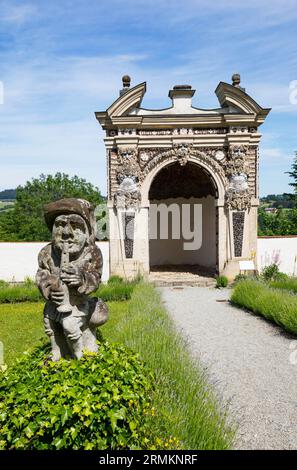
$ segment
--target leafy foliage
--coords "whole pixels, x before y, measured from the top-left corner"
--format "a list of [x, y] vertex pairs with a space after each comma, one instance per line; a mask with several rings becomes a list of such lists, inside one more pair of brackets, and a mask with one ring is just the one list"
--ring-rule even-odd
[[277, 264], [275, 263], [272, 264], [267, 266], [262, 270], [261, 277], [262, 277], [264, 281], [269, 281], [275, 279], [279, 273], [279, 268]]
[[45, 241], [50, 240], [51, 235], [45, 223], [43, 215], [43, 208], [44, 204], [63, 198], [72, 197], [83, 198], [95, 205], [99, 204], [103, 199], [98, 189], [91, 184], [82, 179], [77, 176], [71, 177], [63, 173], [56, 173], [54, 176], [50, 175], [42, 175], [29, 181], [23, 186], [17, 188], [15, 205], [12, 209], [0, 215], [0, 240], [7, 241]]
[[228, 283], [228, 278], [226, 276], [222, 275], [216, 277], [216, 287], [218, 288], [223, 287], [227, 287]]
[[294, 189], [294, 191], [297, 195], [297, 152], [296, 150], [294, 160], [291, 166], [291, 171], [286, 173], [293, 179], [293, 182], [289, 183]]
[[258, 211], [258, 236], [268, 236], [279, 235], [283, 236], [288, 235], [297, 235], [297, 209], [279, 209], [274, 213], [266, 213], [264, 208], [260, 207]]
[[151, 399], [153, 378], [136, 354], [121, 346], [102, 342], [98, 353], [85, 355], [80, 361], [62, 360], [56, 363], [44, 361], [45, 355], [48, 351], [48, 346], [40, 346], [13, 367], [3, 373], [0, 388], [0, 449], [86, 449], [129, 449], [148, 448], [153, 441], [153, 437], [147, 426], [147, 416], [151, 406]]

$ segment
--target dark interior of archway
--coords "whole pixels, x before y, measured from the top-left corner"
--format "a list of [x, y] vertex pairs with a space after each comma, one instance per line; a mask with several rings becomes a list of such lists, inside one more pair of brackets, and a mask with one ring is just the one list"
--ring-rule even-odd
[[149, 193], [149, 200], [159, 200], [180, 197], [188, 198], [193, 197], [201, 198], [209, 195], [216, 196], [216, 189], [212, 179], [203, 168], [195, 164], [188, 162], [185, 166], [181, 166], [178, 162], [167, 166], [160, 170], [153, 181]]

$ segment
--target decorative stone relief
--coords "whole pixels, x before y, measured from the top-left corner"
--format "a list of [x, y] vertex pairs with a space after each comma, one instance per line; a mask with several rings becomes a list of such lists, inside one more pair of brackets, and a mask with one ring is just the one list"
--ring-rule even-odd
[[224, 167], [216, 160], [215, 156], [219, 149], [223, 154], [223, 147], [222, 149], [207, 147], [203, 147], [195, 148], [192, 144], [180, 143], [181, 144], [176, 144], [170, 149], [164, 151], [159, 148], [155, 148], [141, 151], [144, 152], [148, 155], [148, 161], [141, 164], [144, 177], [150, 173], [153, 169], [156, 166], [163, 161], [178, 161], [182, 166], [186, 164], [190, 157], [197, 157], [197, 164], [201, 161], [214, 170], [214, 172], [219, 174], [225, 183], [227, 183]]
[[139, 130], [138, 133], [140, 135], [152, 135], [150, 136], [159, 135], [190, 135], [217, 134], [224, 134], [228, 133], [228, 129], [226, 128], [208, 128], [204, 129], [186, 128], [176, 128], [178, 129], [156, 130]]
[[126, 177], [133, 178], [137, 182], [141, 180], [142, 173], [139, 164], [137, 156], [137, 149], [134, 147], [120, 147], [118, 150], [118, 156], [116, 177], [117, 177], [118, 184], [121, 184]]
[[250, 208], [251, 200], [248, 183], [249, 171], [249, 166], [246, 160], [249, 147], [245, 145], [239, 146], [229, 146], [228, 159], [223, 163], [226, 174], [229, 178], [229, 186], [225, 195], [225, 204], [227, 208], [234, 210], [245, 210]]
[[233, 231], [234, 249], [234, 253], [235, 257], [240, 257], [242, 256], [243, 236], [244, 230], [244, 226], [245, 212], [232, 212]]
[[248, 174], [248, 166], [246, 162], [246, 155], [248, 150], [248, 146], [244, 145], [239, 146], [230, 146], [228, 152], [228, 159], [224, 163], [225, 172], [229, 176], [241, 174]]
[[233, 126], [231, 127], [230, 128], [230, 133], [248, 133], [249, 131], [248, 127], [244, 126], [245, 127], [239, 126]]
[[134, 235], [134, 228], [135, 214], [130, 212], [126, 212], [122, 214], [122, 221], [124, 232], [124, 241], [125, 257], [127, 258], [131, 258], [133, 257]]
[[233, 210], [237, 210], [242, 211], [250, 208], [251, 204], [251, 198], [248, 190], [239, 191], [231, 188], [230, 188], [226, 191], [225, 200], [225, 205], [228, 209]]

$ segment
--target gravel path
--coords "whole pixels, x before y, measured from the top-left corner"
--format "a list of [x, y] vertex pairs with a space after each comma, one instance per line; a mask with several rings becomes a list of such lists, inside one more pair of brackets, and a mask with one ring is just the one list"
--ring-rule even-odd
[[178, 288], [162, 287], [160, 290], [167, 309], [177, 325], [188, 339], [192, 354], [199, 358], [202, 364], [208, 367], [210, 380], [222, 398], [230, 403], [231, 414], [238, 425], [237, 440], [234, 448], [241, 449], [297, 449], [297, 364], [290, 363], [290, 356], [294, 350], [290, 346], [297, 350], [297, 342], [295, 338], [262, 319], [240, 309], [233, 307], [227, 302], [217, 302], [217, 300], [227, 300], [231, 292], [227, 289], [220, 290], [207, 288], [191, 287]]

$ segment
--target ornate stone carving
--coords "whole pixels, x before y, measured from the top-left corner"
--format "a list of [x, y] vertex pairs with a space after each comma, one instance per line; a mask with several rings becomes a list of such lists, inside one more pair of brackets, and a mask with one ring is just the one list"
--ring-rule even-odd
[[114, 198], [114, 205], [115, 205], [117, 209], [138, 209], [139, 205], [141, 201], [141, 194], [139, 190], [128, 192], [130, 191], [123, 191], [120, 189], [115, 193]]
[[95, 220], [93, 208], [87, 200], [68, 198], [51, 203], [45, 206], [45, 220], [52, 233], [52, 241], [41, 250], [38, 257], [39, 268], [36, 277], [36, 282], [46, 302], [44, 310], [44, 321], [45, 331], [51, 340], [52, 352], [52, 360], [57, 361], [62, 357], [71, 356], [79, 359], [85, 350], [96, 352], [98, 348], [96, 340], [96, 328], [107, 321], [108, 313], [107, 307], [102, 300], [95, 297], [89, 299], [88, 295], [98, 288], [101, 278], [103, 261], [101, 252], [95, 243]]
[[224, 162], [224, 166], [225, 170], [227, 176], [230, 176], [242, 174], [248, 174], [249, 170], [248, 166], [246, 162], [246, 155], [248, 150], [248, 146], [242, 145], [240, 146], [230, 146], [228, 153], [228, 159]]
[[142, 176], [141, 168], [140, 167], [137, 156], [138, 154], [136, 147], [120, 147], [118, 150], [118, 155], [117, 168], [116, 175], [118, 184], [121, 184], [126, 177], [134, 178], [136, 181], [140, 181]]
[[223, 148], [219, 149], [218, 148], [204, 147], [195, 148], [192, 144], [183, 143], [174, 145], [171, 149], [163, 150], [159, 148], [154, 148], [147, 151], [149, 158], [147, 162], [143, 166], [143, 177], [149, 174], [153, 169], [157, 165], [164, 161], [178, 161], [182, 165], [186, 164], [190, 157], [196, 157], [197, 163], [202, 162], [212, 169], [221, 176], [222, 180], [227, 184], [226, 176], [223, 165], [216, 161], [215, 156], [216, 152], [220, 149], [223, 153]]
[[240, 257], [242, 256], [243, 236], [244, 230], [244, 226], [245, 212], [233, 212], [232, 216], [233, 228], [234, 253], [235, 257]]
[[230, 188], [226, 191], [225, 200], [225, 205], [228, 209], [242, 211], [250, 208], [251, 204], [251, 198], [248, 190], [239, 191], [235, 189], [231, 188]]
[[226, 128], [208, 128], [204, 129], [186, 128], [178, 128], [176, 129], [148, 130], [139, 130], [138, 133], [140, 135], [147, 135], [151, 136], [158, 135], [191, 135], [196, 134], [194, 135], [213, 134], [224, 134], [228, 133], [228, 129]]
[[122, 221], [124, 232], [124, 241], [125, 257], [128, 258], [133, 258], [134, 236], [134, 228], [135, 214], [130, 212], [126, 212], [122, 214]]
[[229, 186], [226, 192], [225, 199], [225, 204], [227, 208], [234, 210], [245, 210], [250, 208], [251, 198], [248, 187], [249, 167], [246, 160], [249, 147], [245, 145], [237, 146], [229, 146], [228, 159], [223, 164], [226, 174], [229, 178]]
[[249, 130], [247, 126], [231, 126], [230, 129], [230, 133], [248, 133]]

